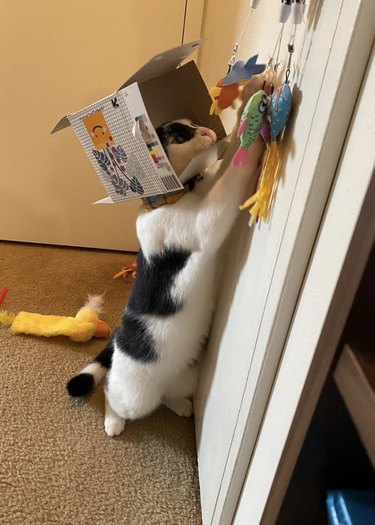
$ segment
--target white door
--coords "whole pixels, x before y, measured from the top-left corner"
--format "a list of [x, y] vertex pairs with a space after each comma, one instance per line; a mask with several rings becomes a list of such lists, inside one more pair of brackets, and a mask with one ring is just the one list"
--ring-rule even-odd
[[159, 52], [200, 37], [203, 3], [199, 0], [144, 0], [140, 2], [133, 0], [92, 1], [88, 0], [40, 0], [33, 2], [15, 0], [11, 2], [2, 2], [0, 22], [0, 89], [1, 111], [0, 150], [1, 165], [0, 184], [0, 239], [77, 246], [126, 250], [136, 250], [138, 246], [135, 234], [135, 217], [141, 201], [112, 205], [91, 205], [97, 200], [105, 196], [104, 190], [73, 132], [70, 128], [52, 136], [50, 132], [60, 118], [113, 92], [145, 62]]
[[[364, 0], [323, 0], [309, 3], [305, 24], [298, 28], [292, 67], [291, 83], [294, 95], [295, 107], [282, 150], [284, 159], [283, 176], [278, 188], [271, 219], [268, 225], [261, 224], [249, 232], [246, 215], [240, 218], [227, 247], [227, 254], [219, 301], [199, 389], [195, 402], [199, 467], [204, 525], [226, 525], [232, 522], [247, 470], [250, 462], [287, 334], [324, 209], [372, 44], [375, 3]], [[262, 0], [254, 13], [242, 44], [240, 58], [245, 59], [259, 51], [259, 61], [267, 61], [279, 33], [278, 6], [273, 0]], [[238, 1], [238, 21], [232, 25], [237, 36], [246, 17], [249, 2]], [[290, 35], [290, 26], [285, 30], [282, 47], [284, 51]], [[220, 34], [220, 20], [216, 19], [213, 35]], [[235, 522], [254, 524], [259, 522], [246, 516], [246, 520]], [[223, 28], [231, 16], [224, 14], [221, 22]], [[202, 49], [202, 68], [205, 64], [205, 54], [210, 52]], [[212, 66], [206, 63], [207, 75], [212, 75]], [[208, 2], [208, 7], [215, 8], [216, 2]]]

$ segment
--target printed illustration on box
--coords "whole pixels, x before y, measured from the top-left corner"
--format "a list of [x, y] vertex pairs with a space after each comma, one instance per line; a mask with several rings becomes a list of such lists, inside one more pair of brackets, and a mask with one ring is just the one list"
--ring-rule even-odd
[[153, 131], [153, 127], [149, 123], [146, 114], [142, 114], [137, 116], [135, 120], [135, 124], [133, 130], [133, 135], [136, 137], [141, 137], [146, 145], [149, 153], [156, 167], [160, 169], [163, 168], [172, 173], [173, 173], [172, 167], [166, 157], [162, 148], [159, 143], [159, 140], [156, 133]]
[[[180, 118], [181, 114], [193, 114], [194, 118], [218, 129], [222, 144], [226, 135], [220, 119], [215, 116], [208, 120], [207, 116], [211, 102], [207, 89], [197, 67], [193, 61], [181, 66], [181, 61], [188, 57], [202, 42], [198, 40], [157, 55], [144, 65], [115, 92], [73, 113], [68, 114], [61, 118], [52, 130], [52, 134], [71, 125], [74, 131], [109, 196], [94, 202], [110, 204], [141, 198], [145, 198], [174, 193], [184, 189], [182, 182], [174, 171], [159, 141], [154, 126], [173, 119]], [[221, 145], [214, 145], [198, 163], [192, 161], [187, 168], [190, 178], [218, 160]], [[191, 99], [191, 90], [199, 98], [198, 111], [196, 104]], [[177, 92], [168, 90], [170, 86], [178, 86]]]
[[128, 156], [121, 145], [116, 145], [107, 123], [102, 112], [98, 111], [88, 116], [83, 121], [86, 128], [96, 149], [93, 149], [92, 152], [99, 165], [100, 169], [107, 175], [117, 194], [124, 196], [129, 189], [133, 192], [142, 195], [144, 192], [143, 187], [136, 176], [128, 174], [127, 166]]

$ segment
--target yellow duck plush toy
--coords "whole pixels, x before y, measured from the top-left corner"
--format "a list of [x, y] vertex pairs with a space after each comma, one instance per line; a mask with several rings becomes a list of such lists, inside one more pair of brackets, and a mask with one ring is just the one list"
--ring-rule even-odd
[[5, 312], [0, 312], [0, 324], [10, 325], [12, 333], [21, 334], [26, 334], [49, 337], [62, 335], [67, 336], [73, 341], [78, 342], [87, 342], [93, 337], [107, 338], [111, 332], [109, 325], [100, 319], [98, 315], [101, 311], [102, 304], [103, 300], [101, 296], [88, 296], [88, 300], [82, 308], [78, 312], [75, 317], [37, 314], [23, 311], [16, 315]]

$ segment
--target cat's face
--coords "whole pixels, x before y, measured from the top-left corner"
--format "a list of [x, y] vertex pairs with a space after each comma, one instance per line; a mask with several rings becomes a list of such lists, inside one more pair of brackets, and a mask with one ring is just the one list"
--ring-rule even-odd
[[165, 123], [156, 130], [160, 141], [169, 159], [169, 160], [177, 175], [180, 175], [194, 157], [207, 150], [217, 140], [216, 133], [212, 130], [208, 128], [194, 124], [189, 119], [181, 119]]

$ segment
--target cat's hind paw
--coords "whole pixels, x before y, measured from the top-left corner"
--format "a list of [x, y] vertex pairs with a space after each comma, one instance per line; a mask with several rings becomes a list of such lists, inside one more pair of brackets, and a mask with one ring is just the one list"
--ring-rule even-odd
[[117, 416], [109, 415], [111, 416], [106, 416], [105, 419], [104, 423], [105, 431], [109, 437], [113, 437], [118, 435], [122, 433], [125, 427], [125, 419]]
[[188, 399], [184, 398], [182, 399], [167, 399], [163, 400], [163, 404], [166, 406], [179, 416], [184, 417], [190, 417], [193, 413], [193, 403]]

